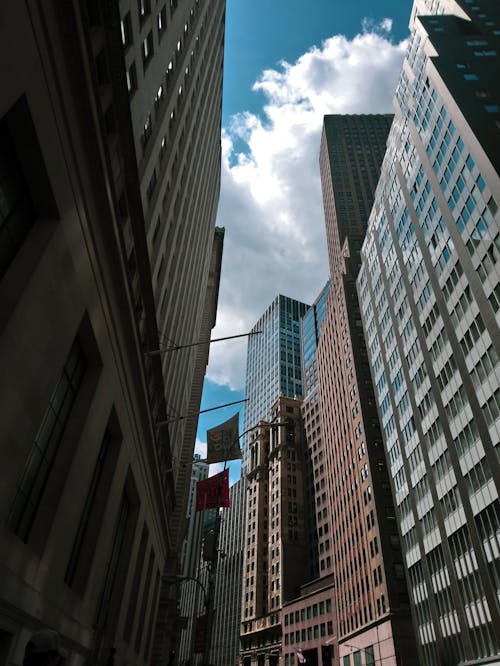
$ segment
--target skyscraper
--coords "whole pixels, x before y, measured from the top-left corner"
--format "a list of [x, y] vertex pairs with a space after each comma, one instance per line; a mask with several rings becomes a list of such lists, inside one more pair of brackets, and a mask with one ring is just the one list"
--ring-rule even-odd
[[500, 11], [497, 3], [484, 1], [415, 1], [411, 17], [411, 38], [395, 97], [396, 114], [363, 248], [358, 290], [368, 351], [400, 528], [422, 663], [430, 665], [483, 664], [498, 661], [500, 653], [499, 499], [500, 393], [499, 347], [500, 273], [499, 165], [500, 145], [500, 103], [498, 80], [500, 37]]
[[0, 450], [3, 461], [0, 483], [0, 652], [8, 662], [21, 663], [30, 632], [44, 625], [57, 630], [75, 662], [110, 663], [110, 659], [137, 664], [165, 663], [176, 628], [177, 600], [161, 592], [162, 574], [178, 572], [182, 510], [186, 496], [182, 464], [191, 462], [194, 445], [186, 420], [164, 425], [196, 404], [196, 378], [205, 368], [196, 350], [163, 353], [165, 347], [195, 341], [209, 332], [219, 284], [213, 271], [214, 229], [219, 183], [221, 98], [225, 1], [165, 0], [87, 0], [65, 3], [49, 0], [41, 3], [4, 2], [0, 30], [0, 55], [5, 64], [0, 103], [0, 366], [0, 393], [5, 411], [0, 428]]
[[[328, 540], [330, 535], [318, 531], [315, 496], [316, 492], [325, 491], [327, 481], [325, 477], [325, 468], [323, 458], [322, 422], [320, 413], [317, 350], [321, 334], [321, 329], [324, 321], [330, 289], [329, 280], [323, 289], [302, 319], [301, 326], [301, 340], [304, 388], [304, 398], [302, 404], [302, 413], [307, 445], [307, 450], [305, 451], [309, 482], [307, 488], [309, 499], [305, 507], [309, 532], [307, 540], [308, 546], [308, 575], [311, 580], [324, 576], [327, 563], [326, 558], [330, 556], [329, 550], [325, 551], [323, 537]], [[328, 575], [331, 567], [328, 566]]]
[[390, 115], [335, 116], [325, 116], [320, 155], [320, 163], [329, 257], [331, 286], [317, 351], [318, 395], [321, 440], [317, 451], [311, 451], [314, 473], [316, 542], [320, 553], [320, 576], [332, 574], [336, 637], [334, 644], [343, 666], [361, 663], [410, 664], [415, 651], [403, 564], [384, 453], [363, 337], [356, 290], [356, 280], [360, 264], [360, 251], [392, 120]]
[[305, 520], [304, 491], [304, 441], [300, 400], [280, 396], [270, 409], [269, 418], [257, 423], [251, 432], [246, 470], [247, 486], [242, 608], [241, 623], [241, 654], [243, 666], [259, 666], [265, 662], [277, 666], [282, 654], [282, 610], [285, 604], [297, 596], [300, 586], [307, 580], [307, 541], [308, 527]]
[[222, 518], [219, 542], [219, 551], [214, 605], [215, 615], [212, 639], [211, 662], [220, 666], [235, 666], [239, 663], [240, 647], [241, 607], [241, 591], [243, 571], [243, 558], [245, 525], [246, 481], [243, 477], [230, 487], [230, 508], [222, 512]]
[[329, 280], [314, 302], [304, 315], [301, 322], [301, 343], [303, 387], [303, 395], [305, 399], [317, 389], [317, 373], [316, 352], [320, 337], [322, 326], [326, 312], [326, 308], [330, 286]]
[[[270, 416], [270, 409], [279, 396], [300, 397], [303, 391], [300, 342], [300, 321], [308, 306], [303, 303], [279, 294], [251, 330], [261, 332], [248, 338], [245, 394], [247, 399], [244, 412], [244, 431], [248, 431], [262, 419], [268, 420]], [[248, 455], [248, 435], [243, 439], [243, 466], [245, 466]]]
[[192, 464], [188, 500], [186, 510], [187, 527], [181, 553], [181, 574], [185, 581], [181, 583], [180, 604], [180, 615], [185, 625], [180, 633], [180, 637], [178, 649], [178, 658], [181, 663], [192, 657], [196, 615], [203, 613], [204, 601], [200, 592], [200, 586], [192, 579], [200, 576], [202, 542], [207, 512], [196, 512], [195, 507], [197, 482], [208, 477], [209, 465], [201, 459], [200, 455], [196, 454], [194, 463]]

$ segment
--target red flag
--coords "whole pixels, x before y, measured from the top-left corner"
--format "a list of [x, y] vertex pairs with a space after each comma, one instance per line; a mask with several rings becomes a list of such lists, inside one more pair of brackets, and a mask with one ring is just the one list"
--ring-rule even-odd
[[202, 653], [204, 650], [206, 642], [207, 618], [206, 614], [195, 618], [195, 624], [194, 651], [196, 653]]
[[196, 511], [221, 507], [230, 507], [229, 490], [229, 469], [227, 469], [209, 478], [197, 482], [196, 487]]
[[302, 650], [299, 646], [299, 648], [295, 648], [295, 653], [299, 663], [304, 664], [302, 663], [306, 663], [306, 659], [304, 655], [303, 654]]

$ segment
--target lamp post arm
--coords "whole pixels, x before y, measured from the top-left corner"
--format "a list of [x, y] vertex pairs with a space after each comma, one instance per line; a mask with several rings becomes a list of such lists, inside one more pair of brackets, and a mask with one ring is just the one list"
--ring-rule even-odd
[[180, 575], [178, 576], [175, 575], [171, 576], [163, 576], [162, 578], [163, 582], [174, 584], [183, 582], [187, 580], [191, 580], [198, 584], [201, 588], [204, 594], [205, 602], [206, 604], [207, 595], [207, 591], [205, 587], [202, 582], [198, 579], [192, 576], [184, 576]]
[[196, 346], [218, 342], [237, 338], [253, 336], [262, 333], [262, 331], [253, 331], [248, 333], [240, 334], [205, 340], [198, 341], [181, 345], [174, 345], [174, 346], [157, 349], [144, 352], [145, 356], [155, 356]]

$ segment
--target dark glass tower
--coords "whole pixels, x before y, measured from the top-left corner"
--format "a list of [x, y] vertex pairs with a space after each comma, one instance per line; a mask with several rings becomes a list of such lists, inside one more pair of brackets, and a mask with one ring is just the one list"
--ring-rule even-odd
[[[282, 295], [278, 295], [252, 329], [262, 333], [249, 337], [248, 343], [245, 394], [248, 401], [245, 406], [244, 421], [244, 431], [250, 429], [262, 419], [269, 420], [271, 407], [280, 396], [289, 397], [301, 397], [303, 392], [300, 338], [300, 320], [307, 310], [308, 305]], [[243, 465], [246, 465], [248, 437], [243, 444]]]

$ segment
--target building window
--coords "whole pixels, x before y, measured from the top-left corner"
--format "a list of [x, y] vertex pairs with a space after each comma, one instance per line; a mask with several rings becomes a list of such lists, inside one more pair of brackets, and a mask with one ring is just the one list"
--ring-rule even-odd
[[15, 112], [15, 107], [8, 115], [0, 121], [0, 279], [3, 277], [15, 256], [22, 245], [32, 226], [36, 217], [35, 209], [16, 151], [8, 126], [8, 116]]
[[129, 94], [132, 94], [137, 88], [137, 78], [136, 67], [133, 61], [126, 73], [126, 77], [127, 87]]
[[131, 18], [130, 12], [128, 12], [123, 18], [120, 23], [122, 44], [125, 50], [133, 43], [133, 36]]
[[112, 541], [111, 551], [109, 555], [105, 578], [97, 606], [94, 625], [101, 626], [108, 617], [112, 608], [118, 608], [123, 594], [125, 578], [128, 572], [132, 543], [134, 538], [139, 508], [137, 491], [130, 472], [125, 482], [125, 486], [120, 505], [118, 511]]
[[146, 193], [148, 202], [150, 202], [153, 196], [156, 186], [157, 180], [157, 176], [156, 169], [154, 169], [150, 180], [148, 184], [147, 191]]
[[114, 472], [119, 450], [118, 442], [120, 438], [114, 438], [109, 425], [105, 432], [94, 469], [71, 552], [64, 579], [69, 586], [83, 590], [92, 561], [92, 557], [102, 520], [102, 513], [106, 503], [112, 477]]
[[143, 132], [141, 137], [141, 141], [143, 149], [145, 148], [151, 135], [152, 131], [152, 127], [151, 114], [148, 114], [146, 121], [143, 128]]
[[144, 69], [146, 69], [153, 56], [154, 52], [153, 41], [153, 33], [154, 32], [150, 31], [145, 39], [143, 40], [141, 49], [142, 53], [142, 57], [143, 65]]
[[69, 353], [60, 378], [53, 392], [31, 451], [11, 509], [8, 521], [10, 527], [22, 540], [27, 541], [48, 479], [58, 452], [59, 446], [61, 441], [87, 367], [87, 360], [79, 341], [75, 340]]
[[155, 110], [157, 112], [164, 98], [164, 89], [162, 85], [159, 86], [154, 102]]
[[[151, 587], [155, 558], [153, 546], [151, 546], [148, 565], [145, 582], [142, 594], [142, 601], [139, 612], [139, 618], [146, 618], [147, 614], [147, 605], [152, 592]], [[135, 650], [137, 654], [141, 654], [141, 648], [145, 623], [144, 621], [139, 622], [135, 642]]]
[[138, 0], [138, 11], [140, 22], [142, 23], [150, 13], [150, 0]]
[[157, 15], [157, 20], [158, 34], [161, 39], [162, 34], [163, 35], [167, 25], [167, 13], [166, 6], [163, 6], [160, 10]]
[[95, 624], [99, 625], [102, 619], [106, 617], [110, 602], [120, 558], [124, 545], [127, 525], [131, 511], [131, 505], [126, 493], [123, 497], [120, 507], [113, 537], [113, 542], [111, 555], [106, 576], [97, 611], [96, 620]]

